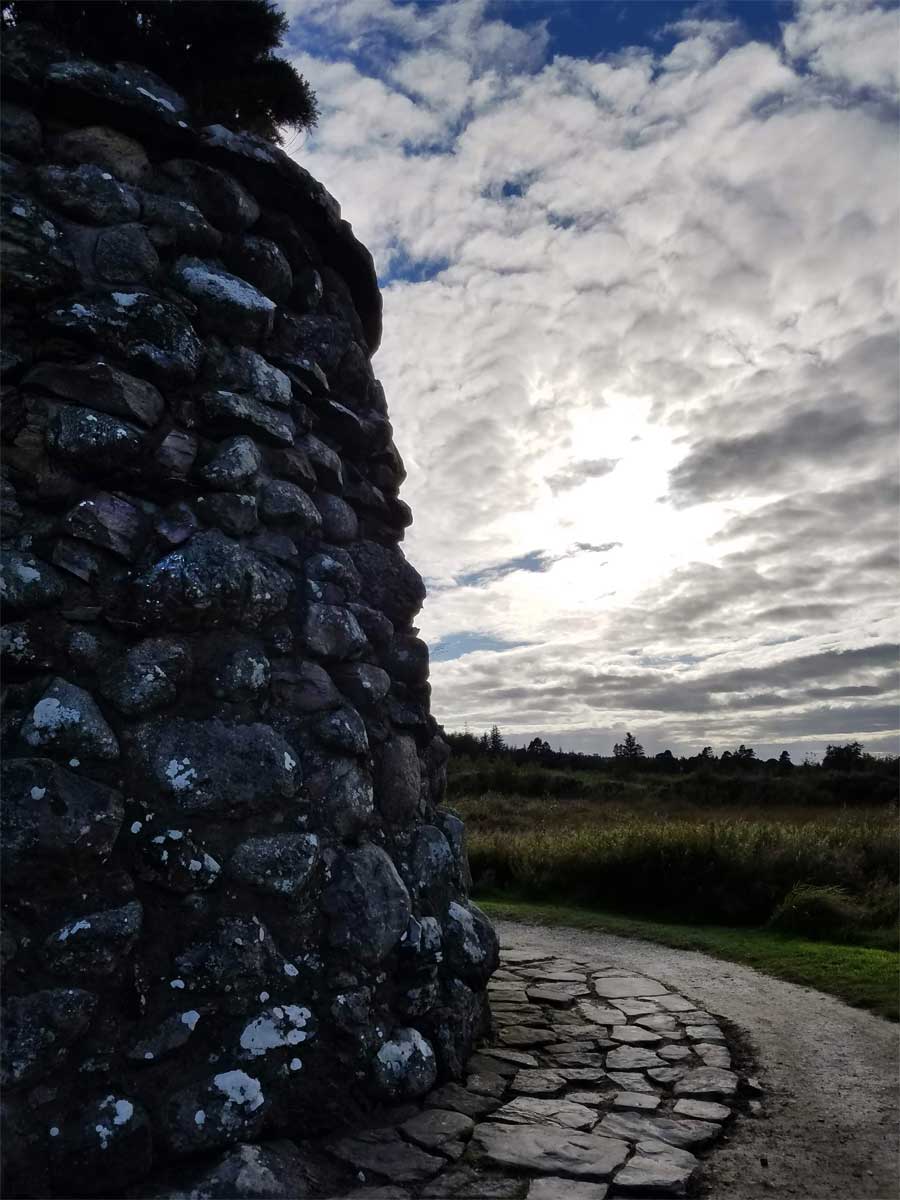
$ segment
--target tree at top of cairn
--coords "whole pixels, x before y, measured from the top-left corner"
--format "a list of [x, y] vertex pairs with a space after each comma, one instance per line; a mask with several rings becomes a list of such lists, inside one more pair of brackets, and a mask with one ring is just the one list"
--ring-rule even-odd
[[3, 26], [32, 22], [40, 25], [65, 41], [72, 50], [102, 62], [134, 61], [159, 74], [182, 94], [204, 123], [219, 123], [258, 134], [272, 141], [279, 141], [279, 126], [298, 131], [313, 127], [319, 114], [313, 90], [289, 62], [273, 53], [287, 35], [288, 19], [270, 0], [231, 0], [217, 5], [206, 0], [2, 0]]

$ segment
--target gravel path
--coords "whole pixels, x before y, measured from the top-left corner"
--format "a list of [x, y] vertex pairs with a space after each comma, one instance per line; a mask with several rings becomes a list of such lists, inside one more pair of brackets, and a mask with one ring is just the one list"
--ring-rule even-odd
[[703, 954], [605, 934], [498, 921], [501, 944], [506, 949], [534, 949], [560, 956], [595, 956], [598, 962], [634, 968], [694, 999], [700, 1007], [737, 1025], [757, 1056], [757, 1076], [765, 1090], [762, 1118], [739, 1117], [732, 1134], [714, 1148], [704, 1173], [704, 1194], [716, 1200], [759, 1200], [778, 1194], [809, 1200], [895, 1200], [898, 1196], [898, 1026], [818, 992], [765, 976], [750, 968], [713, 959]]

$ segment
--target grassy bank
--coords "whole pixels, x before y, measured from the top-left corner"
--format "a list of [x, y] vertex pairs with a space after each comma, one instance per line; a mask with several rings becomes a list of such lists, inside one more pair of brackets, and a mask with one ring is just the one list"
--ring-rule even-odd
[[682, 949], [698, 950], [722, 959], [747, 965], [778, 978], [816, 989], [891, 1020], [898, 1021], [898, 954], [889, 950], [808, 940], [766, 930], [720, 926], [678, 924], [624, 916], [556, 903], [541, 903], [495, 894], [475, 896], [479, 904], [494, 918], [557, 925], [645, 939]]
[[536, 901], [562, 898], [582, 907], [711, 924], [759, 926], [783, 916], [784, 904], [798, 884], [818, 895], [816, 912], [808, 911], [788, 931], [816, 934], [838, 941], [892, 943], [898, 915], [897, 815], [891, 807], [845, 809], [696, 807], [686, 799], [662, 805], [655, 793], [634, 787], [624, 794], [563, 797], [486, 793], [455, 796], [453, 804], [467, 822], [470, 858], [476, 886], [486, 891], [509, 891]]

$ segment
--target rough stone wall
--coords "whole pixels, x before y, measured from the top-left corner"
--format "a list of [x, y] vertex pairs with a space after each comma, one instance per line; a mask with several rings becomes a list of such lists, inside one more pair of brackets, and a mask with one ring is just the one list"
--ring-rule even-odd
[[3, 629], [4, 1147], [9, 1195], [117, 1195], [162, 1163], [239, 1141], [332, 1128], [381, 1102], [422, 1094], [439, 1079], [456, 1077], [485, 1016], [484, 988], [498, 955], [492, 927], [468, 901], [463, 824], [441, 806], [448, 750], [429, 712], [428, 653], [413, 624], [425, 590], [398, 546], [411, 515], [397, 493], [405, 474], [370, 359], [380, 334], [380, 300], [371, 259], [324, 188], [271, 144], [218, 127], [199, 129], [174, 90], [134, 65], [107, 68], [70, 57], [65, 47], [21, 28], [4, 45]]

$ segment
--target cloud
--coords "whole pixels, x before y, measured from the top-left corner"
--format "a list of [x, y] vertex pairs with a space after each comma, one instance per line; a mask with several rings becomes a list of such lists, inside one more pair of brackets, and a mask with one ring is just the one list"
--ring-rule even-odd
[[[433, 584], [421, 618], [424, 637], [463, 652], [432, 669], [434, 713], [450, 727], [490, 725], [608, 749], [627, 727], [646, 730], [642, 740], [695, 745], [733, 736], [792, 740], [809, 748], [840, 723], [853, 736], [880, 730], [891, 681], [863, 658], [840, 656], [894, 640], [896, 578], [897, 260], [895, 13], [866, 2], [801, 3], [783, 26], [781, 46], [752, 41], [740, 25], [690, 12], [660, 40], [616, 54], [558, 55], [544, 22], [517, 29], [487, 2], [394, 3], [389, 0], [292, 0], [297, 63], [317, 91], [323, 119], [296, 157], [332, 190], [379, 265], [385, 300], [385, 334], [376, 362], [409, 474], [403, 493], [417, 517], [406, 542], [409, 557]], [[729, 679], [748, 671], [745, 690], [727, 696], [713, 686], [726, 667]], [[803, 677], [818, 654], [832, 677]], [[783, 662], [803, 663], [785, 684]]]
[[600, 478], [612, 472], [620, 460], [616, 459], [601, 459], [591, 460], [580, 460], [573, 463], [561, 471], [547, 478], [547, 482], [552, 492], [558, 492], [572, 489], [577, 487], [587, 479]]

